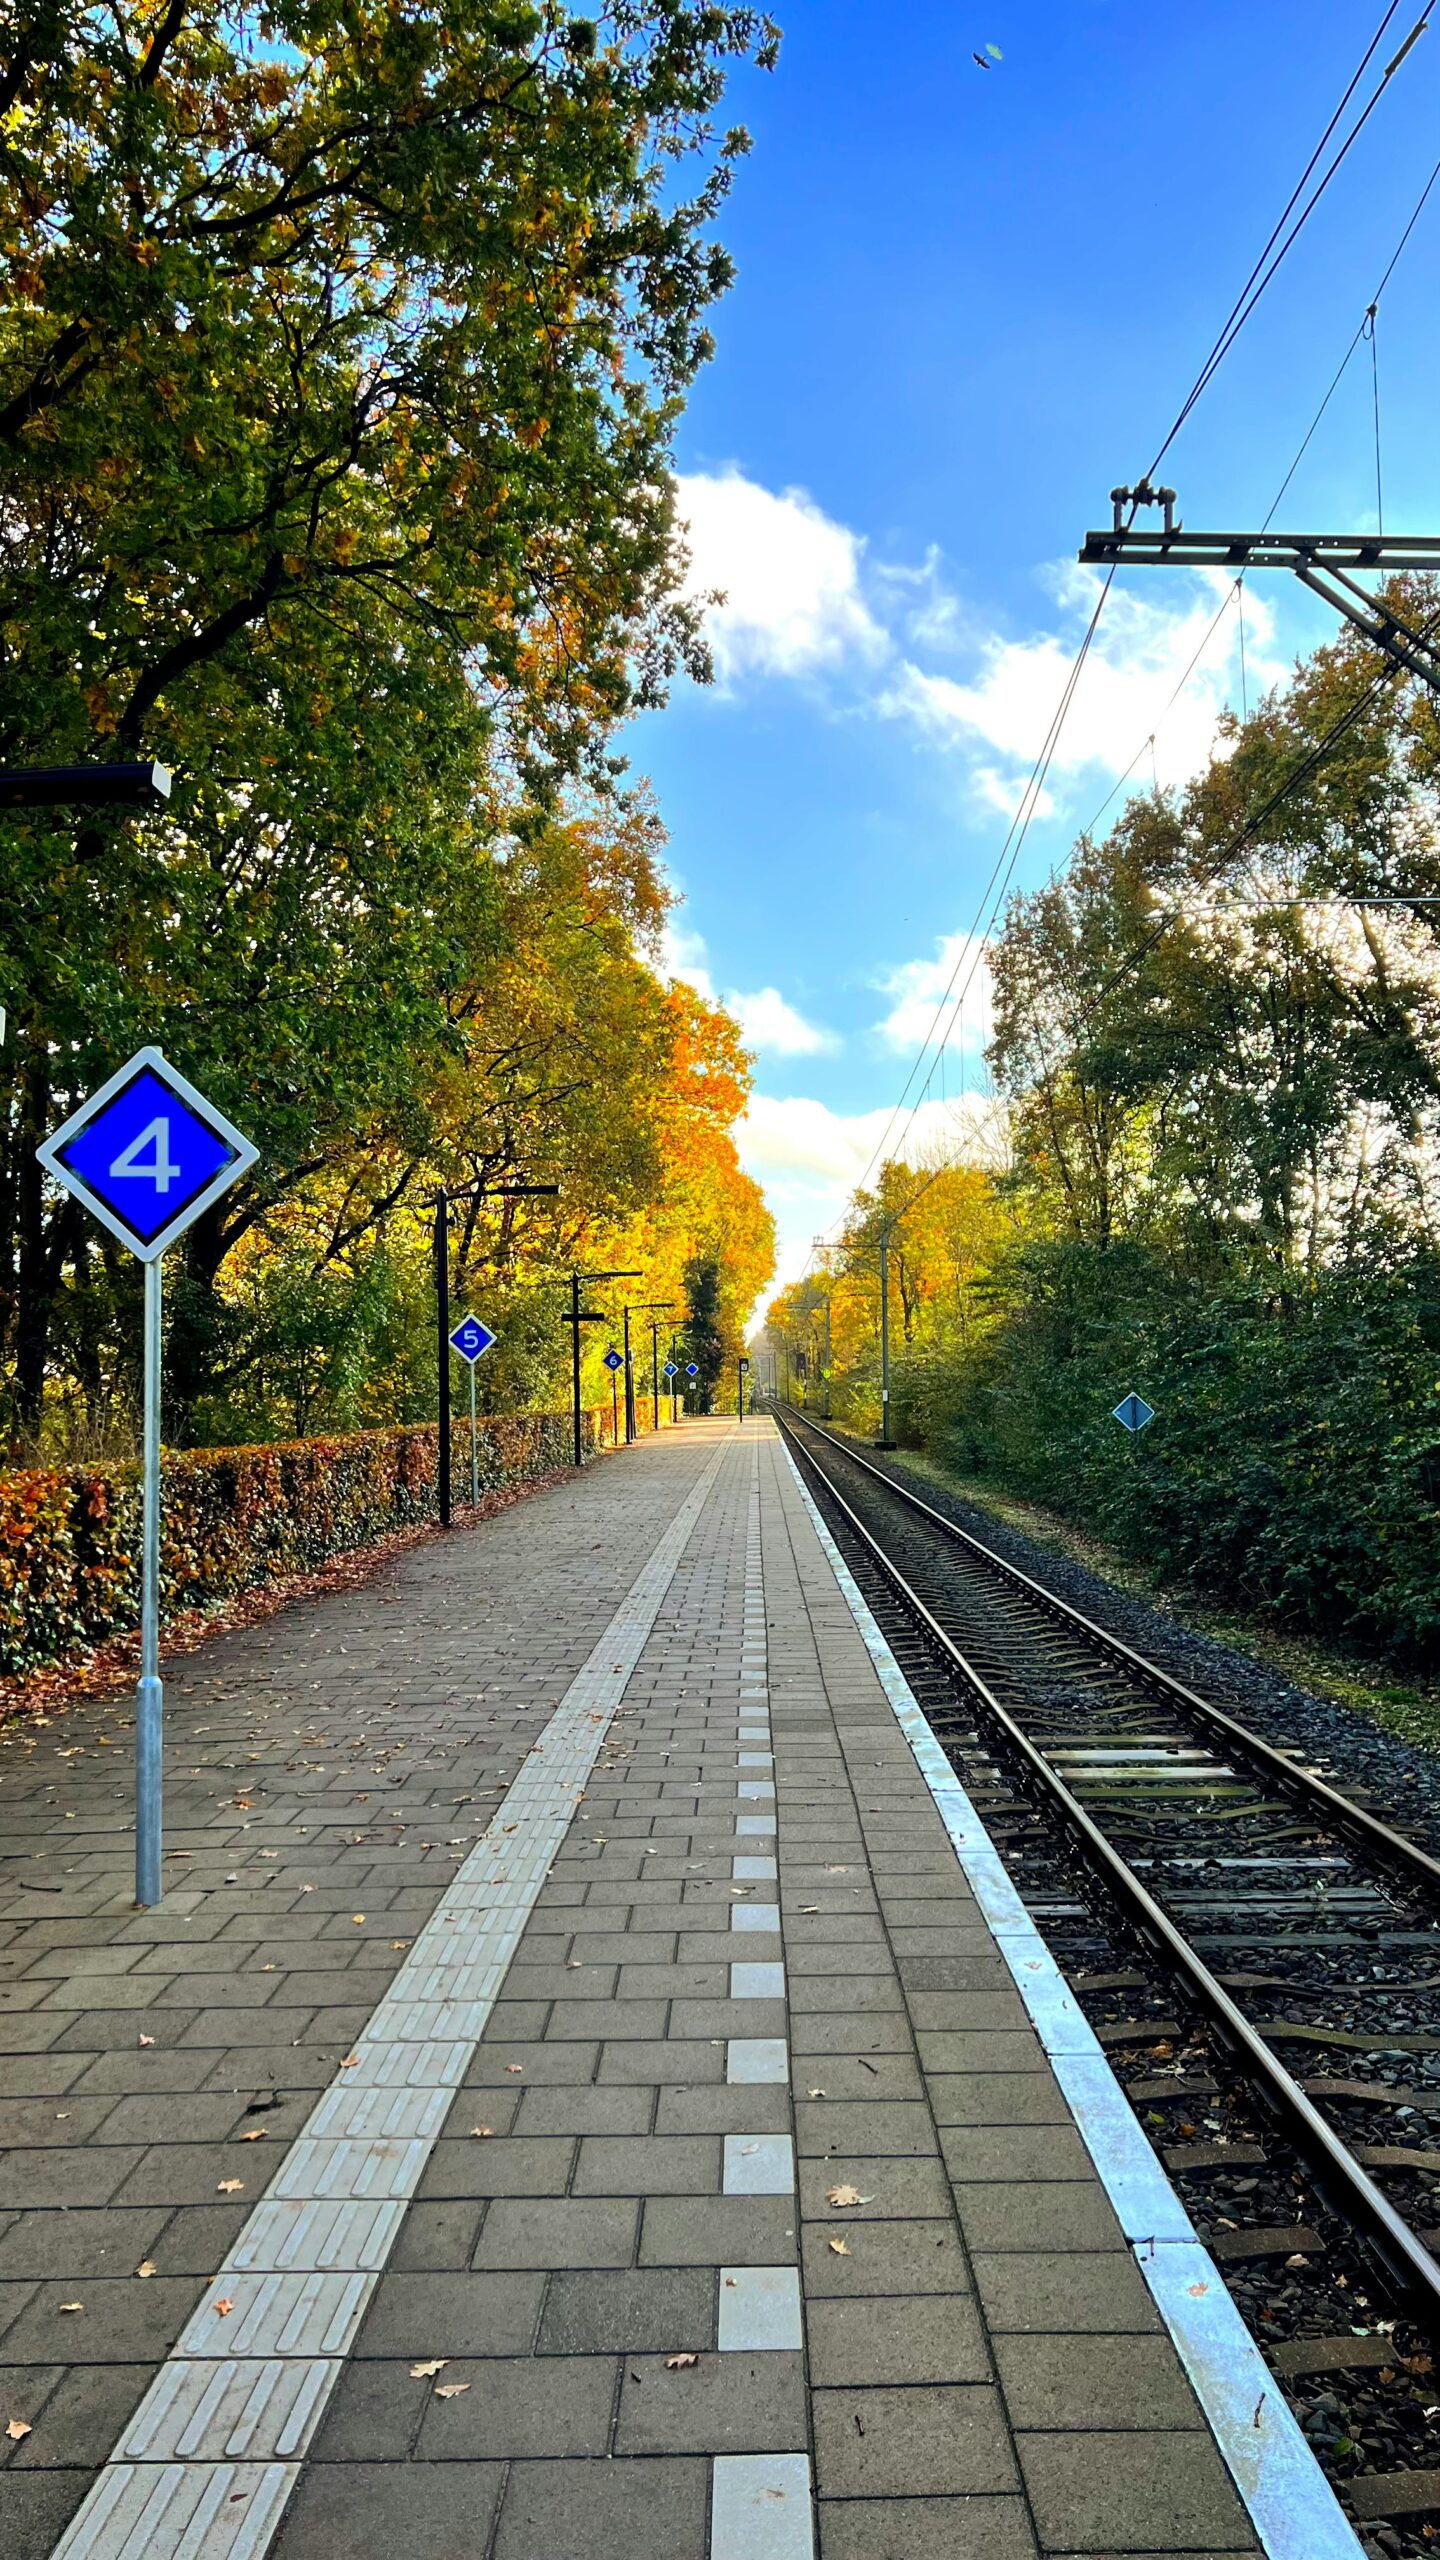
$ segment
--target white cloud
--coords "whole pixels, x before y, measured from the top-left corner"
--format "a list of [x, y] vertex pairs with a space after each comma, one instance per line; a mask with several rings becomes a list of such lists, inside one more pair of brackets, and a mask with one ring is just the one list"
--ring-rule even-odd
[[[742, 1164], [763, 1187], [777, 1227], [777, 1270], [771, 1289], [784, 1288], [804, 1271], [815, 1239], [841, 1220], [850, 1197], [885, 1137], [892, 1117], [889, 1106], [854, 1114], [841, 1114], [812, 1097], [756, 1094], [734, 1132]], [[923, 1102], [896, 1148], [911, 1165], [932, 1165], [949, 1160], [998, 1164], [1003, 1144], [1001, 1107], [986, 1097], [971, 1095], [962, 1103]]]
[[723, 683], [749, 673], [799, 677], [853, 658], [879, 660], [889, 644], [861, 595], [862, 539], [826, 515], [803, 490], [791, 489], [777, 495], [732, 469], [723, 473], [683, 475], [678, 484], [679, 513], [688, 530], [691, 593], [723, 592], [724, 602], [709, 609], [706, 625], [718, 675]]
[[930, 1038], [933, 1025], [938, 1039], [954, 1054], [973, 1057], [982, 1053], [993, 1029], [992, 987], [983, 938], [960, 932], [941, 938], [932, 956], [898, 965], [881, 975], [877, 985], [891, 1000], [890, 1009], [876, 1027], [880, 1038], [895, 1051], [914, 1053]]
[[749, 994], [733, 993], [724, 999], [739, 1020], [747, 1046], [777, 1055], [806, 1055], [835, 1050], [840, 1044], [833, 1033], [805, 1018], [776, 988], [766, 987]]
[[668, 920], [662, 939], [662, 966], [667, 974], [690, 985], [709, 1003], [722, 1004], [738, 1019], [747, 1046], [777, 1056], [812, 1055], [836, 1050], [841, 1044], [831, 1031], [810, 1021], [775, 987], [765, 987], [750, 993], [733, 990], [717, 991], [709, 965], [705, 942], [698, 933]]
[[[706, 617], [717, 672], [724, 686], [776, 677], [824, 682], [837, 707], [905, 722], [923, 741], [966, 758], [969, 791], [986, 807], [1010, 817], [1047, 734], [1100, 589], [1096, 571], [1063, 561], [1039, 572], [1052, 600], [1039, 626], [1016, 637], [996, 630], [946, 582], [942, 557], [932, 545], [918, 565], [875, 560], [863, 535], [830, 517], [803, 488], [774, 493], [734, 468], [679, 479], [679, 511], [689, 528], [692, 594], [722, 590], [726, 599]], [[1051, 792], [1041, 794], [1031, 815], [1049, 818], [1080, 776], [1119, 778], [1134, 762], [1137, 785], [1178, 783], [1202, 767], [1216, 748], [1218, 714], [1239, 692], [1239, 623], [1227, 606], [1233, 583], [1223, 572], [1176, 573], [1143, 588], [1113, 586], [1051, 761]], [[1261, 593], [1250, 592], [1244, 609], [1248, 675], [1257, 693], [1285, 675], [1285, 662], [1273, 653], [1274, 612]]]
[[[1052, 776], [1075, 776], [1085, 769], [1121, 775], [1153, 732], [1155, 743], [1153, 775], [1162, 785], [1181, 780], [1204, 765], [1215, 747], [1217, 716], [1238, 688], [1238, 625], [1233, 614], [1224, 615], [1207, 647], [1207, 636], [1233, 581], [1192, 576], [1177, 586], [1179, 602], [1112, 588], [1053, 753]], [[1093, 572], [1067, 566], [1053, 577], [1065, 627], [1011, 640], [992, 633], [980, 645], [978, 666], [968, 682], [903, 661], [880, 697], [879, 708], [889, 716], [906, 719], [938, 742], [989, 750], [1009, 766], [977, 765], [972, 778], [987, 797], [1008, 811], [1043, 746], [1100, 588]], [[1274, 618], [1260, 597], [1250, 597], [1246, 610], [1248, 673], [1257, 687], [1273, 682], [1284, 669], [1267, 654]], [[1153, 778], [1147, 747], [1136, 770], [1142, 784]]]

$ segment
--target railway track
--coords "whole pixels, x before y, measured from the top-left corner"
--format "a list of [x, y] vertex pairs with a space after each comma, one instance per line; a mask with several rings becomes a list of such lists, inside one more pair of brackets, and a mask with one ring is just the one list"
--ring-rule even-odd
[[[1268, 2130], [1282, 2133], [1332, 2212], [1356, 2239], [1426, 2343], [1440, 2335], [1440, 1861], [1297, 1754], [1279, 1748], [1076, 1610], [831, 1431], [784, 1409], [776, 1417], [930, 1721], [1007, 1856], [1015, 1882], [1093, 2012], [1103, 2043], [1140, 2067], [1129, 2088], [1182, 2192], [1217, 2172], [1264, 2192]], [[1229, 2068], [1257, 2101], [1259, 2142], [1169, 2140], [1176, 2108], [1186, 2137], [1220, 2094], [1180, 2020], [1112, 2014], [1116, 1991], [1142, 1987], [1145, 1976], [1108, 1971], [1095, 1914], [1116, 1904], [1186, 2009], [1204, 2018]], [[1260, 2262], [1289, 2239], [1292, 2268], [1315, 2236], [1283, 2225], [1247, 2231], [1239, 2203], [1210, 2235], [1222, 2262]], [[1352, 2367], [1394, 2356], [1383, 2335], [1348, 2351]], [[1434, 2461], [1436, 2448], [1406, 2443], [1405, 2458]], [[1329, 2340], [1333, 2367], [1344, 2363], [1344, 2337]]]

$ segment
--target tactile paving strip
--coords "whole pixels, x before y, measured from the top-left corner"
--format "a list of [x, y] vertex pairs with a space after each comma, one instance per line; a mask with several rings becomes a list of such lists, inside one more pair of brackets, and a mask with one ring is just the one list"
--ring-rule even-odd
[[563, 1839], [687, 1543], [727, 1454], [721, 1443], [564, 1696], [488, 1827], [421, 1932], [357, 2043], [353, 2060], [320, 2100], [55, 2552], [53, 2560], [262, 2560], [452, 2098], [459, 2089], [537, 1895]]

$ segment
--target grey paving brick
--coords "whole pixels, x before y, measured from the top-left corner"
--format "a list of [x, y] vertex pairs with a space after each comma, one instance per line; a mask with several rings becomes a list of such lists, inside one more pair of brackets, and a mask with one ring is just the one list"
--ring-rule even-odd
[[744, 2083], [733, 2085], [659, 2089], [655, 2131], [662, 2135], [686, 2134], [783, 2133], [790, 2127], [790, 2094], [787, 2086], [773, 2083]]
[[971, 2251], [1013, 2249], [1025, 2251], [1052, 2249], [1069, 2253], [1110, 2252], [1121, 2246], [1120, 2227], [1097, 2181], [1090, 2185], [1080, 2181], [1043, 2184], [971, 2183], [953, 2189], [966, 2242]]
[[494, 2560], [708, 2560], [709, 2463], [702, 2458], [664, 2457], [582, 2465], [556, 2461], [522, 2461], [511, 2467], [495, 2543]]
[[78, 2365], [64, 2375], [39, 2412], [33, 2433], [14, 2449], [13, 2468], [17, 2470], [65, 2470], [75, 2467], [95, 2468], [102, 2464], [148, 2388], [155, 2369], [152, 2364], [116, 2363]]
[[716, 2326], [715, 2275], [710, 2269], [653, 2268], [556, 2274], [550, 2278], [537, 2347], [541, 2354], [678, 2352], [707, 2350], [713, 2346]]
[[272, 2551], [274, 2560], [455, 2560], [485, 2550], [507, 2476], [503, 2463], [449, 2462], [424, 2467], [357, 2462], [342, 2469], [329, 2465], [309, 2470], [291, 2500]]
[[87, 2468], [56, 2471], [0, 2469], [0, 2548], [8, 2560], [48, 2560], [64, 2529], [90, 2487], [91, 2473]]
[[825, 2500], [820, 2505], [820, 2560], [1033, 2560], [1037, 2550], [1024, 2500], [1017, 2496], [971, 2496], [948, 2498]]
[[483, 2459], [513, 2460], [603, 2454], [609, 2445], [616, 2372], [614, 2359], [598, 2356], [498, 2359], [447, 2364], [442, 2384], [471, 2386], [456, 2397], [438, 2400], [432, 2386], [416, 2449], [424, 2460]]
[[679, 2082], [690, 2084], [724, 2080], [724, 2041], [720, 2037], [685, 2040], [677, 2037], [672, 2041], [607, 2041], [599, 2057], [598, 2079], [601, 2084], [617, 2083], [648, 2085]]
[[976, 2303], [964, 2294], [813, 2299], [806, 2315], [811, 2376], [817, 2385], [960, 2383], [987, 2381], [992, 2378], [987, 2343]]
[[780, 2350], [759, 2355], [741, 2353], [703, 2354], [697, 2365], [670, 2371], [663, 2356], [625, 2356], [615, 2443], [616, 2454], [708, 2452], [789, 2451], [804, 2443], [808, 2429], [803, 2356]]
[[1085, 2433], [1026, 2434], [1017, 2438], [1017, 2449], [1041, 2542], [1054, 2551], [1101, 2554], [1245, 2551], [1253, 2544], [1253, 2532], [1208, 2433]]
[[992, 2386], [977, 2384], [820, 2390], [814, 2400], [816, 2485], [820, 2496], [890, 2496], [959, 2495], [1014, 2490], [1019, 2484], [999, 2396]]
[[[802, 2161], [800, 2168], [800, 2208], [806, 2220], [828, 2218], [846, 2222], [903, 2219], [932, 2215], [949, 2221], [953, 2211], [950, 2188], [939, 2161], [901, 2155], [869, 2157], [849, 2154]], [[867, 2200], [855, 2208], [840, 2208], [828, 2201], [829, 2188], [844, 2185], [852, 2186]]]
[[170, 2351], [193, 2310], [202, 2288], [194, 2278], [138, 2282], [131, 2270], [111, 2278], [83, 2280], [83, 2311], [62, 2313], [59, 2305], [79, 2299], [69, 2282], [47, 2282], [34, 2289], [25, 2308], [5, 2332], [4, 2350], [7, 2363], [63, 2365], [77, 2360], [92, 2365], [156, 2363]]
[[[865, 2221], [849, 2218], [847, 2228], [838, 2215], [827, 2221], [805, 2225], [802, 2260], [806, 2298], [830, 2296], [915, 2295], [969, 2291], [969, 2274], [953, 2220]], [[843, 2239], [845, 2251], [839, 2254], [830, 2244]]]
[[[638, 2136], [650, 2133], [655, 2102], [652, 2091], [644, 2085], [562, 2086], [526, 2088], [520, 2099], [513, 2129], [521, 2136], [591, 2135]], [[693, 2129], [659, 2125], [660, 2131]], [[465, 2101], [473, 2114], [473, 2101]]]
[[136, 2263], [148, 2255], [165, 2222], [165, 2211], [153, 2209], [56, 2211], [27, 2213], [0, 2234], [0, 2277], [103, 2275]]
[[847, 2152], [872, 2157], [897, 2153], [934, 2157], [936, 2144], [935, 2131], [929, 2108], [922, 2103], [848, 2103], [828, 2098], [816, 2103], [798, 2097], [795, 2111], [797, 2147], [802, 2156], [827, 2156]]
[[1137, 2266], [1126, 2250], [1071, 2253], [1060, 2249], [973, 2255], [974, 2277], [984, 2313], [992, 2333], [1149, 2333], [1159, 2330], [1159, 2315]]
[[[641, 2208], [637, 2200], [621, 2199], [501, 2199], [490, 2203], [471, 2262], [478, 2268], [555, 2269], [630, 2265], [634, 2259]], [[673, 2257], [662, 2262], [681, 2263]]]
[[1028, 2185], [1048, 2181], [1095, 2180], [1094, 2166], [1073, 2124], [1038, 2127], [1014, 2126], [999, 2128], [947, 2128], [941, 2135], [942, 2156], [952, 2182], [1022, 2182]]
[[794, 2263], [797, 2253], [795, 2204], [791, 2197], [717, 2197], [703, 2198], [651, 2198], [645, 2202], [640, 2248], [641, 2266], [758, 2265]]
[[1092, 2332], [1084, 2335], [998, 2336], [994, 2349], [1012, 2425], [1017, 2429], [1183, 2429], [1203, 2425], [1200, 2411], [1168, 2338]]
[[492, 2127], [493, 2139], [479, 2134], [478, 2127], [491, 2121], [481, 2105], [474, 2108], [475, 2129], [465, 2139], [437, 2140], [422, 2176], [417, 2194], [422, 2202], [454, 2197], [560, 2196], [566, 2192], [577, 2147], [573, 2138], [520, 2138]]
[[662, 2135], [641, 2139], [586, 2137], [581, 2143], [572, 2183], [575, 2196], [632, 2195], [651, 2196], [715, 2195], [721, 2184], [721, 2147], [718, 2138], [699, 2136]]
[[380, 2279], [354, 2349], [356, 2356], [422, 2359], [433, 2357], [517, 2356], [527, 2354], [535, 2342], [547, 2280], [542, 2273], [430, 2273], [388, 2272]]
[[1051, 2072], [1033, 2072], [931, 2074], [925, 2086], [937, 2126], [1018, 2126], [1030, 2124], [1068, 2124], [1071, 2120], [1069, 2107]]

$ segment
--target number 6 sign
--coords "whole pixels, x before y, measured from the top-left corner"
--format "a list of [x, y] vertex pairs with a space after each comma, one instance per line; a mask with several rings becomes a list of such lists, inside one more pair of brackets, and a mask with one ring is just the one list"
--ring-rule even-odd
[[144, 1537], [141, 1588], [141, 1660], [137, 1720], [136, 1900], [145, 1907], [161, 1899], [163, 1689], [158, 1673], [159, 1646], [161, 1255], [256, 1160], [258, 1151], [154, 1046], [140, 1049], [36, 1150], [50, 1176], [86, 1206], [144, 1265]]

